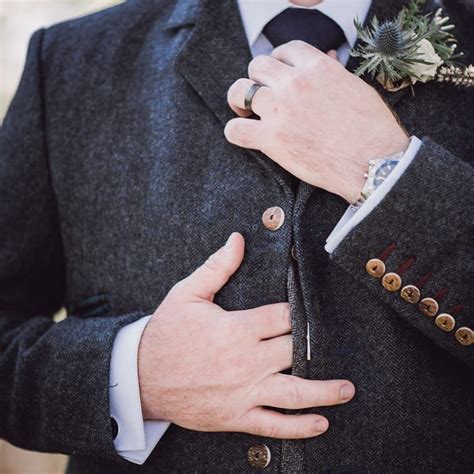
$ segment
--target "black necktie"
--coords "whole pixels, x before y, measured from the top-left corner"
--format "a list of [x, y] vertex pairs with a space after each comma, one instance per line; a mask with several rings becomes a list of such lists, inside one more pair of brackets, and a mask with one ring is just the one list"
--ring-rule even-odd
[[332, 49], [336, 50], [346, 41], [345, 36], [343, 31], [337, 23], [326, 15], [315, 9], [292, 8], [288, 8], [272, 19], [263, 29], [263, 33], [271, 43], [275, 47], [292, 40], [302, 40], [316, 47], [325, 53]]

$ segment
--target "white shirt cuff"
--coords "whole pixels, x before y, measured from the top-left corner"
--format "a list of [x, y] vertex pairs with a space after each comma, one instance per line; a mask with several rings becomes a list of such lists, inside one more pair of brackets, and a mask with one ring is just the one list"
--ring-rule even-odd
[[402, 158], [388, 177], [372, 194], [363, 204], [360, 208], [349, 207], [326, 240], [325, 251], [332, 253], [353, 228], [357, 226], [382, 200], [392, 188], [408, 167], [416, 155], [421, 145], [421, 141], [415, 136], [411, 136], [409, 145]]
[[118, 432], [114, 442], [115, 449], [120, 456], [136, 464], [143, 464], [163, 435], [170, 424], [169, 422], [154, 420], [144, 421], [142, 415], [138, 376], [138, 348], [142, 334], [151, 316], [146, 316], [120, 329], [114, 342], [111, 360], [109, 384], [110, 414], [118, 426]]

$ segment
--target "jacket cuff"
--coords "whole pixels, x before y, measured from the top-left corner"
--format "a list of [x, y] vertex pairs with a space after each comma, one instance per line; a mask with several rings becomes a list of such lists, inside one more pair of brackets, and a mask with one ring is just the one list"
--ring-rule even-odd
[[[393, 190], [352, 230], [331, 255], [333, 261], [345, 269], [355, 279], [390, 306], [402, 317], [441, 347], [470, 365], [474, 366], [473, 347], [461, 333], [472, 332], [473, 325], [472, 316], [473, 302], [467, 275], [474, 267], [471, 254], [473, 229], [470, 223], [474, 211], [471, 196], [473, 172], [471, 167], [428, 138], [424, 138], [416, 157], [393, 186]], [[371, 268], [369, 262], [374, 258], [384, 261], [377, 269]], [[454, 326], [443, 324], [445, 313], [454, 319]], [[411, 286], [418, 288], [421, 296], [416, 299], [416, 291]], [[411, 290], [415, 292], [410, 298]]]
[[387, 193], [389, 193], [397, 181], [405, 171], [415, 157], [421, 145], [421, 141], [415, 136], [411, 136], [409, 145], [400, 161], [390, 175], [364, 203], [361, 207], [357, 209], [351, 205], [346, 211], [326, 240], [325, 250], [331, 254], [340, 243], [356, 225], [357, 225], [380, 203]]

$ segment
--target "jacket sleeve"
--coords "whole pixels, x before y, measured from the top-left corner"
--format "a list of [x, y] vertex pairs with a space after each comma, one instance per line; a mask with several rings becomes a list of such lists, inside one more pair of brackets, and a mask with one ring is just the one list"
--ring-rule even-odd
[[120, 460], [114, 449], [108, 397], [110, 356], [115, 336], [121, 327], [137, 319], [143, 315], [131, 314], [85, 319], [71, 315], [61, 322], [55, 323], [51, 317], [64, 304], [65, 282], [65, 265], [56, 203], [47, 162], [47, 143], [44, 122], [45, 110], [42, 93], [41, 47], [44, 31], [40, 30], [33, 35], [30, 41], [25, 68], [18, 90], [10, 106], [0, 132], [0, 436], [17, 446], [31, 450], [85, 455]]
[[355, 278], [363, 288], [389, 305], [404, 319], [437, 344], [470, 366], [474, 366], [472, 281], [474, 276], [473, 247], [474, 239], [472, 187], [474, 174], [471, 166], [428, 138], [424, 138], [417, 155], [384, 199], [348, 234], [331, 255], [334, 263], [341, 266]]

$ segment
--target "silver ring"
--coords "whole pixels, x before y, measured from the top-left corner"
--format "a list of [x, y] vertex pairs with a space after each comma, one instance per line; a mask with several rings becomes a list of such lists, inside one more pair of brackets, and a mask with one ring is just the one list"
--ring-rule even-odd
[[262, 86], [262, 85], [257, 83], [253, 83], [249, 88], [245, 96], [244, 102], [244, 106], [246, 110], [253, 112], [252, 107], [252, 101], [256, 93]]

